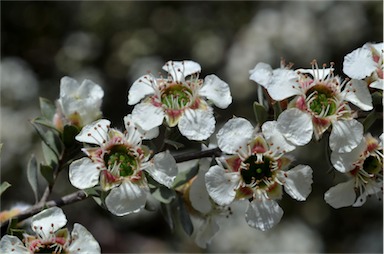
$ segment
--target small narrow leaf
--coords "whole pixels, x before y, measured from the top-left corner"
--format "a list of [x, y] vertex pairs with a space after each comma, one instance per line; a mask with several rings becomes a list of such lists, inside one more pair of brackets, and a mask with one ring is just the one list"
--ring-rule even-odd
[[177, 195], [177, 198], [178, 208], [177, 208], [181, 225], [185, 232], [190, 236], [192, 235], [193, 231], [193, 225], [188, 212], [183, 201], [182, 197], [179, 195]]
[[198, 163], [194, 166], [190, 168], [192, 169], [183, 171], [180, 172], [179, 170], [179, 174], [176, 177], [173, 184], [173, 188], [176, 188], [184, 184], [194, 177], [196, 175], [197, 175], [199, 169], [199, 165]]
[[266, 120], [267, 122], [268, 117], [268, 113], [264, 106], [257, 102], [254, 102], [253, 107], [254, 113], [256, 120], [256, 122], [261, 126]]
[[45, 98], [40, 97], [40, 106], [41, 114], [46, 118], [49, 120], [52, 120], [56, 111], [56, 107], [53, 102]]
[[378, 118], [377, 113], [375, 110], [372, 110], [363, 121], [363, 123], [362, 123], [364, 127], [364, 132], [368, 132], [368, 131], [370, 128], [375, 122]]
[[49, 186], [52, 186], [54, 182], [53, 170], [52, 167], [51, 167], [47, 165], [40, 165], [40, 171], [42, 175], [46, 180], [47, 181]]
[[177, 150], [184, 147], [184, 144], [174, 141], [170, 139], [164, 139], [164, 143], [165, 143], [172, 146]]
[[1, 196], [3, 192], [11, 186], [11, 184], [9, 184], [9, 183], [5, 181], [6, 182], [2, 182], [2, 184], [0, 186], [0, 194]]
[[27, 171], [27, 175], [28, 181], [32, 189], [36, 204], [38, 201], [38, 178], [39, 166], [36, 159], [34, 155], [32, 155], [30, 160], [29, 161]]
[[169, 204], [175, 197], [175, 191], [167, 188], [168, 187], [162, 186], [158, 187], [153, 189], [151, 189], [151, 193], [154, 198], [163, 203], [167, 203]]
[[173, 231], [174, 231], [175, 226], [174, 217], [172, 213], [171, 205], [170, 204], [160, 203], [160, 210], [163, 215], [165, 220], [169, 226], [172, 232]]
[[279, 101], [275, 101], [273, 104], [274, 116], [274, 120], [277, 120], [278, 116], [281, 114], [282, 110], [281, 105]]

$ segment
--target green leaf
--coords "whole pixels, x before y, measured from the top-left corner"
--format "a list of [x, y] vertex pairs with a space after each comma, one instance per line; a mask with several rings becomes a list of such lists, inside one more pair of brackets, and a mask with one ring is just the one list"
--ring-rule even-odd
[[6, 182], [2, 182], [2, 184], [0, 186], [0, 194], [1, 196], [3, 192], [11, 186], [11, 184], [9, 184], [9, 183], [5, 181]]
[[268, 113], [264, 106], [257, 102], [254, 102], [253, 107], [254, 113], [256, 120], [256, 122], [261, 126], [266, 120], [267, 122], [268, 117]]
[[150, 189], [152, 196], [159, 201], [163, 203], [167, 203], [169, 204], [174, 199], [176, 195], [174, 190], [168, 189], [168, 188], [164, 186], [161, 186], [156, 188]]
[[281, 106], [279, 101], [275, 101], [273, 104], [274, 116], [274, 120], [277, 120], [278, 116], [281, 114], [282, 110]]
[[363, 123], [362, 123], [364, 127], [364, 134], [366, 131], [367, 133], [370, 128], [375, 122], [378, 119], [377, 112], [374, 111], [376, 110], [372, 110], [363, 121]]
[[183, 144], [179, 142], [174, 141], [170, 139], [165, 138], [164, 141], [164, 143], [168, 144], [172, 146], [177, 150], [184, 147], [184, 144]]
[[70, 147], [74, 145], [76, 143], [75, 136], [79, 133], [79, 129], [75, 126], [71, 125], [65, 125], [63, 131], [62, 138], [63, 142], [66, 147]]
[[46, 118], [49, 120], [52, 120], [56, 111], [56, 107], [53, 102], [45, 98], [40, 97], [40, 106], [41, 114]]
[[35, 122], [35, 120], [32, 120], [31, 123], [34, 128], [44, 143], [56, 154], [57, 158], [61, 158], [62, 154], [64, 150], [64, 145], [57, 134], [50, 130], [46, 131], [44, 129], [40, 124]]
[[59, 160], [57, 156], [52, 150], [51, 148], [46, 145], [46, 143], [42, 142], [42, 149], [45, 160], [46, 163], [53, 168], [56, 168], [59, 162]]
[[42, 175], [46, 180], [47, 181], [49, 186], [53, 186], [54, 180], [53, 172], [53, 168], [51, 166], [45, 165], [40, 165], [40, 171]]
[[172, 231], [173, 231], [175, 227], [175, 223], [174, 218], [172, 211], [171, 206], [170, 204], [160, 203], [160, 210], [163, 215], [163, 216], [165, 220], [169, 226], [171, 230]]
[[190, 236], [192, 235], [193, 231], [193, 225], [191, 221], [190, 216], [186, 208], [182, 198], [181, 195], [177, 195], [177, 201], [178, 205], [177, 210], [178, 212], [181, 225], [185, 232]]
[[184, 184], [194, 177], [198, 172], [199, 168], [199, 164], [198, 163], [194, 166], [190, 168], [192, 169], [179, 172], [175, 179], [173, 184], [173, 188], [176, 188]]
[[29, 161], [27, 171], [27, 175], [28, 181], [31, 187], [35, 198], [35, 201], [37, 204], [38, 200], [38, 176], [39, 166], [34, 155], [32, 155], [30, 160]]
[[53, 122], [43, 117], [37, 117], [32, 120], [35, 123], [48, 128], [56, 130], [58, 132], [59, 132], [53, 124]]

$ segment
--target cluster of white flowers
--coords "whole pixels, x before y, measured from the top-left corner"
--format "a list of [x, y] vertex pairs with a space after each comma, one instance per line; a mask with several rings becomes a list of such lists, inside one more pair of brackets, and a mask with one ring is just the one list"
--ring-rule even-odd
[[[70, 162], [69, 169], [69, 179], [72, 185], [98, 198], [101, 205], [117, 216], [122, 216], [142, 210], [149, 202], [148, 196], [153, 194], [160, 203], [177, 205], [177, 212], [189, 211], [195, 225], [193, 236], [197, 244], [204, 248], [220, 229], [219, 218], [231, 216], [230, 206], [235, 202], [242, 201], [249, 203], [245, 213], [245, 219], [249, 226], [265, 232], [279, 223], [284, 213], [278, 202], [283, 197], [283, 190], [295, 200], [305, 201], [312, 191], [313, 170], [309, 165], [295, 164], [292, 154], [296, 147], [308, 144], [312, 139], [319, 140], [328, 135], [331, 162], [336, 170], [346, 175], [350, 179], [331, 188], [324, 195], [325, 202], [335, 208], [347, 206], [361, 206], [370, 195], [381, 196], [383, 189], [383, 134], [380, 141], [364, 131], [364, 125], [357, 118], [359, 111], [372, 111], [374, 107], [371, 92], [383, 90], [383, 43], [367, 44], [344, 57], [344, 72], [350, 77], [343, 79], [334, 73], [334, 64], [320, 68], [314, 60], [311, 69], [292, 69], [284, 64], [276, 69], [265, 63], [258, 63], [250, 72], [250, 79], [256, 82], [265, 93], [257, 98], [267, 98], [267, 103], [281, 105], [281, 111], [254, 126], [249, 120], [236, 116], [226, 122], [216, 134], [218, 148], [222, 154], [212, 159], [200, 158], [197, 172], [182, 172], [167, 143], [173, 144], [169, 132], [175, 130], [191, 141], [207, 141], [215, 131], [216, 121], [212, 104], [221, 109], [227, 108], [232, 101], [229, 85], [215, 75], [209, 75], [202, 79], [198, 78], [202, 68], [198, 63], [191, 61], [168, 61], [162, 68], [168, 73], [166, 78], [146, 74], [135, 81], [129, 89], [128, 104], [134, 106], [132, 112], [123, 118], [125, 130], [121, 131], [110, 127], [111, 121], [102, 118], [100, 107], [104, 93], [100, 86], [86, 79], [81, 85], [67, 76], [61, 80], [60, 91], [52, 121], [55, 131], [63, 132], [62, 137], [68, 137], [66, 125], [76, 126], [71, 133], [86, 156]], [[32, 217], [32, 229], [38, 236], [25, 235], [24, 243], [14, 236], [6, 236], [1, 239], [1, 251], [6, 252], [29, 252], [49, 251], [70, 253], [79, 251], [100, 252], [100, 248], [89, 232], [77, 223], [70, 238], [66, 230], [58, 230], [67, 223], [65, 217], [60, 208], [50, 208]], [[161, 147], [144, 143], [156, 138], [164, 138]], [[191, 228], [193, 223], [186, 219], [186, 232], [192, 234]], [[53, 148], [48, 139], [48, 146], [60, 157], [61, 150]], [[188, 209], [180, 209], [180, 198]], [[266, 105], [266, 101], [258, 101], [258, 105]], [[64, 147], [69, 144], [64, 140]], [[166, 128], [158, 128], [164, 124]]]

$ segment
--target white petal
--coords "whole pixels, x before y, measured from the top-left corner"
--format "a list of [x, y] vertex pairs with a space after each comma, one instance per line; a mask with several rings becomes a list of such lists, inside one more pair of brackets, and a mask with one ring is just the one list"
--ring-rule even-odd
[[309, 143], [312, 138], [313, 128], [312, 119], [310, 115], [296, 108], [292, 108], [284, 111], [280, 114], [277, 120], [277, 128], [284, 136], [287, 140], [291, 142], [295, 145], [301, 146]]
[[199, 92], [199, 95], [204, 96], [211, 101], [218, 107], [222, 109], [226, 108], [231, 104], [232, 100], [231, 94], [230, 92], [229, 85], [215, 75], [209, 75], [205, 77], [203, 85]]
[[265, 88], [268, 88], [270, 84], [272, 77], [272, 71], [273, 71], [270, 65], [262, 62], [259, 62], [255, 67], [255, 68], [249, 71], [250, 75], [250, 79], [256, 82]]
[[15, 236], [9, 235], [5, 235], [1, 238], [0, 243], [0, 253], [7, 253], [24, 254], [28, 254], [30, 253], [28, 249], [27, 249], [19, 238]]
[[283, 211], [280, 207], [276, 201], [263, 198], [259, 200], [257, 199], [251, 201], [247, 209], [245, 217], [248, 224], [251, 227], [264, 231], [271, 229], [274, 226], [279, 223], [283, 215]]
[[146, 169], [147, 172], [158, 182], [166, 186], [166, 187], [171, 188], [174, 180], [178, 172], [178, 171], [175, 159], [173, 157], [169, 152], [170, 151], [164, 151], [166, 152], [159, 153], [155, 155], [153, 159], [154, 163], [154, 165], [147, 168]]
[[384, 83], [383, 79], [379, 79], [375, 81], [371, 83], [370, 83], [369, 87], [379, 89], [384, 90]]
[[350, 206], [355, 202], [356, 196], [354, 188], [354, 180], [349, 180], [349, 181], [341, 183], [333, 187], [332, 187], [325, 193], [324, 198], [326, 202], [334, 208], [338, 208]]
[[229, 205], [234, 199], [236, 195], [236, 189], [239, 183], [240, 177], [238, 173], [226, 173], [224, 169], [217, 165], [212, 167], [208, 171], [205, 176], [206, 186], [208, 192], [210, 196], [217, 204], [222, 205]]
[[71, 96], [73, 92], [77, 90], [79, 87], [80, 86], [78, 82], [74, 79], [67, 76], [64, 76], [60, 81], [60, 97]]
[[201, 67], [198, 63], [191, 61], [188, 60], [184, 61], [168, 61], [162, 68], [169, 73], [172, 77], [174, 81], [176, 81], [181, 82], [185, 80], [185, 77], [189, 76], [189, 75], [201, 72]]
[[357, 106], [361, 109], [367, 111], [372, 109], [373, 108], [372, 103], [372, 97], [370, 93], [366, 82], [362, 80], [352, 79], [346, 86], [346, 87], [341, 94], [342, 97], [343, 95], [345, 100], [350, 102]]
[[210, 243], [212, 239], [216, 234], [219, 231], [220, 227], [216, 220], [210, 216], [209, 216], [205, 222], [201, 226], [197, 228], [196, 237], [195, 241], [198, 246], [202, 248], [206, 248], [208, 243]]
[[192, 207], [198, 211], [205, 214], [209, 213], [212, 209], [212, 205], [208, 192], [206, 188], [205, 179], [205, 175], [207, 171], [201, 168], [200, 168], [196, 178], [193, 181], [189, 191], [189, 199], [191, 202]]
[[207, 110], [203, 110], [199, 109], [194, 110], [190, 109], [186, 109], [184, 113], [179, 120], [178, 127], [182, 135], [186, 137], [191, 140], [196, 140], [200, 141], [209, 138], [213, 133], [215, 129], [215, 124], [216, 122], [211, 107]]
[[290, 97], [294, 95], [298, 95], [302, 93], [301, 88], [300, 89], [298, 82], [297, 84], [298, 77], [297, 73], [295, 71], [286, 69], [274, 69], [273, 73], [269, 87], [267, 88], [268, 92], [272, 98], [273, 99], [277, 101], [280, 101]]
[[332, 130], [329, 139], [329, 143], [331, 150], [340, 153], [349, 152], [353, 149], [359, 145], [363, 138], [363, 125], [355, 119], [349, 120], [341, 120], [334, 122], [332, 126]]
[[73, 229], [71, 233], [71, 237], [72, 241], [69, 247], [68, 248], [69, 253], [80, 253], [85, 254], [87, 253], [92, 254], [101, 253], [101, 251], [100, 247], [98, 243], [89, 231], [83, 226], [81, 224], [75, 223]]
[[245, 147], [252, 137], [254, 129], [251, 123], [247, 120], [243, 118], [232, 118], [224, 124], [217, 134], [217, 140], [219, 148], [223, 151], [229, 154], [235, 154], [239, 147]]
[[129, 90], [128, 97], [128, 103], [129, 105], [133, 105], [137, 103], [142, 99], [148, 95], [151, 95], [155, 93], [155, 91], [153, 87], [156, 86], [156, 80], [150, 75], [144, 75], [135, 81], [132, 85]]
[[91, 99], [93, 101], [97, 101], [102, 99], [104, 95], [104, 92], [102, 88], [97, 84], [90, 80], [86, 79], [81, 83], [81, 84], [79, 88], [78, 87], [77, 95], [81, 98], [87, 99]]
[[359, 145], [351, 151], [346, 153], [342, 153], [334, 152], [331, 153], [331, 161], [335, 169], [343, 173], [349, 172], [349, 171], [353, 170], [355, 166], [353, 165], [356, 161], [360, 159], [359, 156], [363, 153], [366, 148], [366, 146], [365, 139], [363, 138]]
[[145, 186], [140, 186], [136, 184], [129, 182], [123, 182], [119, 187], [113, 188], [105, 200], [106, 205], [109, 211], [113, 214], [119, 216], [123, 216], [132, 213], [139, 212], [144, 206], [146, 202], [148, 190]]
[[[137, 142], [132, 142], [134, 143], [141, 142], [142, 139], [146, 139], [149, 140], [155, 138], [159, 135], [159, 129], [158, 127], [154, 127], [153, 129], [146, 131], [138, 124], [132, 116], [133, 115], [129, 114], [123, 118], [125, 126], [125, 127], [128, 133], [132, 133], [135, 134], [135, 138], [133, 139]], [[137, 134], [140, 133], [140, 135]]]
[[363, 79], [366, 77], [371, 75], [373, 71], [377, 68], [376, 64], [373, 60], [372, 52], [367, 43], [363, 47], [356, 49], [344, 57], [343, 68], [343, 72], [350, 77], [356, 79]]
[[164, 117], [164, 112], [162, 108], [161, 107], [157, 107], [149, 103], [140, 103], [135, 106], [132, 112], [132, 117], [134, 120], [143, 130], [147, 131], [159, 126], [163, 123]]
[[264, 136], [266, 140], [270, 145], [270, 150], [280, 151], [285, 152], [283, 153], [289, 152], [295, 149], [295, 147], [292, 143], [285, 139], [285, 138], [281, 132], [277, 129], [277, 122], [275, 121], [266, 121], [262, 126], [262, 131]]
[[61, 208], [56, 207], [52, 207], [47, 209], [46, 209], [32, 217], [32, 221], [31, 226], [32, 230], [42, 237], [44, 240], [50, 239], [52, 233], [57, 231], [59, 229], [66, 225], [67, 221], [66, 217]]
[[96, 185], [99, 181], [100, 169], [100, 165], [97, 163], [92, 162], [92, 160], [87, 157], [85, 157], [71, 163], [69, 167], [69, 179], [72, 185], [77, 188], [82, 189], [90, 188]]
[[369, 179], [367, 183], [365, 185], [365, 189], [363, 193], [357, 198], [355, 203], [351, 206], [355, 207], [359, 207], [363, 205], [366, 201], [368, 195], [376, 195], [376, 194], [381, 192], [381, 196], [382, 194], [382, 190], [383, 182], [381, 181], [375, 182], [377, 181]]
[[312, 176], [312, 170], [310, 166], [304, 165], [299, 165], [285, 172], [283, 180], [284, 180], [284, 190], [293, 198], [299, 201], [305, 201], [312, 189], [311, 184], [313, 183]]
[[110, 121], [105, 119], [101, 119], [88, 125], [84, 126], [80, 133], [75, 137], [75, 139], [81, 142], [89, 143], [92, 144], [103, 145], [108, 138], [108, 132], [110, 125]]

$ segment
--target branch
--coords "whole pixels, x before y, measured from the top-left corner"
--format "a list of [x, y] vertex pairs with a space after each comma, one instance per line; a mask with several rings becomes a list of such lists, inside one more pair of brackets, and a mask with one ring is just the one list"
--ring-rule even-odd
[[176, 155], [173, 156], [177, 163], [183, 162], [196, 159], [207, 157], [211, 157], [213, 156], [218, 157], [222, 155], [222, 151], [218, 148], [214, 148], [212, 149], [194, 152], [192, 153], [188, 153]]
[[[80, 190], [62, 197], [58, 199], [49, 201], [45, 203], [39, 203], [33, 206], [26, 210], [19, 213], [18, 215], [11, 218], [12, 220], [15, 219], [18, 221], [21, 221], [30, 217], [36, 214], [44, 209], [56, 206], [60, 207], [80, 201], [85, 199], [88, 197], [84, 191]], [[1, 224], [1, 232], [3, 233], [7, 228], [9, 224], [10, 220], [7, 221], [2, 223]]]

